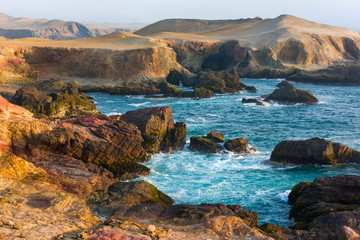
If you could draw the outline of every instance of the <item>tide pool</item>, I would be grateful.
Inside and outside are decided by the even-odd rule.
[[[267,222],[288,226],[293,223],[287,218],[290,208],[287,203],[287,195],[293,186],[301,181],[312,181],[317,177],[322,177],[351,174],[360,175],[357,165],[321,166],[278,167],[263,164],[270,156],[272,151],[276,144],[284,140],[297,140],[318,137],[345,144],[358,150],[360,149],[360,87],[348,86],[330,86],[293,83],[297,88],[311,91],[321,102],[314,105],[301,105],[285,106],[276,104],[266,107],[241,103],[242,98],[251,98],[271,93],[281,80],[273,79],[241,79],[245,84],[254,86],[260,91],[256,93],[241,93],[225,95],[217,95],[213,98],[200,100],[169,98],[161,99],[150,99],[143,96],[120,96],[98,93],[87,94],[94,97],[99,111],[108,115],[122,114],[131,110],[159,106],[172,106],[174,121],[184,121],[187,125],[187,144],[183,150],[168,155],[162,153],[154,155],[146,165],[151,168],[151,175],[143,179],[153,184],[162,191],[169,195],[178,203],[196,204],[209,203],[240,204],[246,209],[258,212],[260,224]],[[213,130],[225,133],[225,139],[244,137],[248,139],[251,146],[256,148],[259,152],[250,154],[240,155],[228,153],[210,154],[196,153],[188,151],[188,144],[191,136],[200,136],[205,135]]]

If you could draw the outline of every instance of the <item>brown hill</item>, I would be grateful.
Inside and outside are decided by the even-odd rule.
[[[282,15],[273,19],[264,19],[258,18],[250,19],[228,20],[219,20],[211,21],[207,20],[173,19],[165,20],[155,23],[137,31],[135,34],[164,38],[172,38],[173,33],[177,33],[177,39],[181,38],[179,33],[186,33],[183,38],[188,39],[189,34],[194,34],[197,36],[194,40],[201,38],[211,40],[229,41],[234,40],[239,42],[240,47],[248,47],[253,51],[266,50],[261,58],[257,60],[257,64],[265,61],[265,65],[274,67],[273,61],[282,66],[290,66],[295,65],[317,67],[334,63],[339,62],[356,60],[360,58],[360,34],[352,30],[311,22],[303,19],[288,15]]]

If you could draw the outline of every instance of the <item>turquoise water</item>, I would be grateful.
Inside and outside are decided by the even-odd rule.
[[[175,199],[176,203],[198,204],[203,203],[209,203],[240,204],[245,208],[259,213],[259,220],[260,224],[267,222],[288,226],[293,223],[287,218],[290,208],[287,204],[287,195],[292,186],[302,181],[313,181],[316,177],[320,177],[350,174],[360,175],[359,171],[357,166],[346,165],[336,166],[277,167],[266,165],[263,162],[269,159],[271,152],[276,144],[284,140],[306,139],[314,137],[320,137],[345,144],[356,149],[360,149],[360,100],[360,87],[342,86],[329,86],[306,84],[293,84],[298,88],[311,91],[319,99],[320,103],[313,105],[305,105],[283,106],[277,104],[265,107],[241,103],[242,98],[255,97],[272,92],[281,80],[265,80],[245,79],[244,82],[259,89],[258,93],[243,93],[227,95],[218,95],[211,99],[198,100],[169,98],[165,99],[149,99],[139,96],[114,96],[98,93],[88,94],[94,97],[99,110],[107,115],[120,114],[132,110],[157,106],[172,106],[175,121],[186,121],[188,129],[188,143],[191,136],[204,135],[213,130],[224,133],[226,139],[241,137],[247,138],[251,146],[258,149],[258,153],[239,155],[226,153],[216,154],[206,154],[189,152],[187,144],[184,150],[167,155],[163,154],[156,154],[146,165],[150,167],[152,171],[151,176],[144,178]]]

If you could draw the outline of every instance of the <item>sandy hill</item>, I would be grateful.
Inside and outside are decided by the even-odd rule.
[[[103,35],[118,31],[131,31],[131,29],[123,28],[118,28],[102,26],[92,25],[88,26],[77,22],[71,21],[66,21],[55,19],[51,20],[47,19],[35,19],[20,17],[14,17],[7,15],[3,13],[0,13],[0,36],[2,36],[11,39],[19,38],[36,37],[65,40],[66,39],[72,39],[85,38]]]

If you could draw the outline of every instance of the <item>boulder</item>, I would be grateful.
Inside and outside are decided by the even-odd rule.
[[[242,137],[239,138],[235,139],[226,141],[226,142],[224,145],[225,149],[226,149],[229,151],[240,154],[253,152],[257,150],[254,148],[249,148],[248,144],[248,140]]]
[[[360,152],[353,149],[342,144],[329,141],[325,139],[317,138],[312,138],[312,139],[301,141],[284,141],[278,144],[274,149],[271,155],[270,163],[285,165],[294,165],[315,164],[336,165],[342,163],[360,163]]]
[[[242,103],[254,103],[259,106],[266,106],[265,103],[261,102],[261,101],[255,98],[251,98],[249,99],[243,98],[242,101]]]
[[[223,150],[223,147],[215,141],[209,138],[205,137],[197,137],[195,136],[190,138],[190,144],[189,149],[192,151],[197,151],[205,153],[216,153]]]
[[[217,131],[211,131],[210,133],[206,135],[206,137],[216,142],[224,142],[224,135],[226,134],[215,132]]]
[[[91,206],[95,208],[98,213],[103,216],[110,216],[115,213],[115,217],[130,216],[135,212],[139,212],[139,209],[131,208],[132,207],[141,205],[142,210],[144,208],[143,204],[154,204],[159,207],[154,208],[158,210],[160,206],[161,213],[165,208],[170,207],[173,203],[173,199],[160,191],[153,185],[142,180],[143,181],[127,182],[121,182],[114,184],[109,187],[107,191],[103,190],[99,190],[95,192],[88,198],[88,202]],[[130,211],[127,213],[128,209]]]
[[[155,108],[139,109],[141,110],[130,111],[121,116],[121,120],[136,125],[140,131],[144,139],[143,145],[147,153],[152,154],[157,153],[161,151],[167,152],[171,152],[173,150],[178,150],[182,149],[185,144],[186,140],[186,126],[182,123],[175,125],[172,115],[172,111],[171,107],[153,107]]]
[[[274,101],[279,103],[280,104],[291,105],[299,103],[304,104],[313,104],[318,102],[318,100],[313,94],[308,91],[296,89],[290,82],[285,80],[286,81],[283,81],[277,85],[278,89],[277,89],[272,93],[264,98],[265,101]]]
[[[327,229],[324,231],[335,231],[337,235],[342,226],[347,226],[354,229],[359,233],[360,229],[360,177],[353,175],[345,175],[347,176],[342,176],[322,178],[317,178],[312,182],[303,182],[294,186],[289,195],[289,203],[292,207],[288,217],[295,219],[296,224],[292,228],[301,229],[316,228]]]

